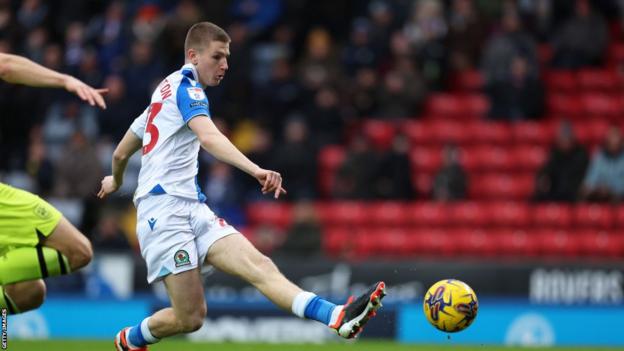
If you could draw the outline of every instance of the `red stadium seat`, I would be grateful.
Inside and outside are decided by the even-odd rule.
[[[544,76],[544,80],[548,91],[553,92],[565,92],[567,93],[576,91],[578,88],[576,76],[575,76],[573,71],[567,70],[549,70]]]
[[[428,98],[426,110],[428,115],[444,116],[448,117],[466,119],[476,119],[485,115],[489,108],[489,101],[483,94],[471,94],[465,95],[442,93],[436,93],[438,94],[433,94]]]
[[[545,147],[537,145],[518,145],[511,150],[512,155],[512,162],[516,170],[531,172],[535,172],[545,164],[548,156],[548,151]]]
[[[447,204],[430,202],[424,202],[422,203],[410,204],[408,207],[409,216],[413,225],[423,227],[436,227],[448,225],[448,209]]]
[[[501,230],[496,235],[499,245],[499,251],[502,256],[511,257],[517,257],[528,258],[537,256],[539,253],[539,243],[536,237],[532,236],[521,230]]]
[[[582,143],[586,145],[597,145],[602,143],[609,127],[609,122],[605,119],[601,119],[596,118],[586,121],[579,121],[574,124],[574,129],[577,139]]]
[[[410,224],[410,215],[409,210],[406,204],[399,202],[388,201],[384,202],[378,202],[366,204],[368,215],[369,213],[371,224],[379,226],[384,226],[389,228],[394,226],[405,227]]]
[[[457,203],[452,203],[448,205],[449,211],[448,209],[449,222],[454,225],[461,227],[481,227],[490,224],[491,218],[492,217],[488,207],[484,204],[479,202],[459,202]]]
[[[515,123],[512,127],[513,138],[516,144],[533,144],[546,145],[551,143],[554,138],[554,130],[551,124],[541,122],[531,122],[524,121]]]
[[[400,128],[401,132],[406,135],[413,145],[419,145],[431,143],[436,141],[431,135],[426,127],[426,123],[421,121],[407,120],[401,124]]]
[[[464,163],[464,165],[468,171],[475,171],[480,172],[495,171],[506,172],[510,170],[514,167],[514,161],[508,148],[502,147],[482,146],[467,150],[463,153],[466,155],[470,155],[476,159],[475,164],[470,164],[470,162]]]
[[[364,204],[359,202],[352,202],[347,201],[343,202],[321,202],[316,205],[317,212],[321,221],[324,225],[343,225],[358,226],[367,223],[369,220],[369,214]]]
[[[490,222],[495,225],[508,228],[528,228],[531,222],[531,214],[528,205],[522,202],[495,202],[488,205],[488,212],[491,218]]]
[[[457,91],[463,92],[480,91],[484,84],[484,80],[481,74],[478,70],[467,70],[458,73],[454,76],[451,82],[451,89]]]
[[[333,257],[339,257],[348,253],[349,251],[354,249],[353,241],[355,234],[353,231],[345,227],[333,227],[329,226],[323,231],[322,244],[324,252]]]
[[[578,229],[579,227],[592,228],[598,230],[600,229],[607,230],[612,228],[614,224],[615,215],[611,206],[598,204],[580,204],[575,207],[574,212],[574,224]]]
[[[480,175],[472,175],[469,180],[468,192],[471,199],[512,200],[523,200],[528,199],[534,190],[534,174],[530,173],[526,174],[522,173],[511,175],[503,173],[485,173]]]
[[[369,230],[367,236],[373,238],[376,249],[371,252],[376,255],[381,255],[389,257],[406,256],[412,254],[408,242],[409,241],[408,234],[404,229],[385,227],[381,227],[374,230]]]
[[[577,79],[580,89],[587,91],[593,91],[614,92],[621,88],[619,79],[615,71],[602,69],[582,69],[577,72]]]
[[[464,255],[477,258],[484,258],[498,255],[500,242],[493,232],[480,229],[469,229],[467,230],[459,230],[455,233],[451,232],[450,235],[457,243],[457,250],[459,255]]]
[[[292,207],[290,204],[278,202],[260,201],[258,202],[253,202],[248,204],[246,208],[246,213],[250,224],[254,226],[267,224],[272,225],[278,228],[283,229],[287,228],[290,225],[292,217]]]
[[[449,257],[454,255],[457,250],[457,242],[451,237],[447,231],[436,229],[423,229],[425,230],[413,231],[409,234],[409,242],[408,244],[409,250],[419,256],[431,257],[438,259],[441,257]]]
[[[582,102],[577,95],[571,94],[550,93],[547,97],[547,104],[550,115],[567,118],[577,119],[580,116],[584,116],[585,114],[584,106]]]
[[[490,122],[479,122],[475,123],[465,124],[465,130],[464,132],[471,136],[472,141],[479,143],[494,144],[507,144],[511,142],[513,137],[510,125],[506,123]]]
[[[613,67],[615,67],[623,62],[624,62],[624,43],[617,41],[612,41],[608,48],[608,64]]]
[[[318,155],[319,171],[319,187],[323,195],[329,196],[333,187],[336,170],[343,164],[345,157],[345,151],[343,147],[339,146],[327,146],[320,150]]]
[[[617,228],[624,228],[624,205],[621,205],[615,208],[615,224]]]
[[[362,131],[365,136],[369,139],[376,148],[381,149],[385,149],[389,148],[395,135],[396,131],[396,127],[393,123],[386,121],[373,119],[369,119],[364,122],[362,126]]]
[[[431,173],[437,172],[440,168],[442,164],[442,147],[416,147],[411,150],[409,155],[412,166],[416,173],[420,172]]]
[[[417,194],[419,194],[427,197],[432,193],[434,178],[435,175],[432,173],[424,173],[416,171],[412,173],[411,177],[412,183],[416,190]]]
[[[581,100],[584,113],[585,113],[591,117],[605,117],[616,118],[620,116],[624,113],[624,107],[621,100],[621,96],[617,94],[616,95],[612,95],[597,93],[586,93],[581,96]]]
[[[580,254],[581,244],[578,237],[564,230],[540,230],[535,233],[535,236],[539,242],[539,249],[542,256],[549,257],[575,257]]]
[[[566,204],[551,203],[549,204],[539,204],[532,207],[533,215],[533,223],[536,228],[545,228],[566,229],[570,227],[572,223],[572,208]]]
[[[606,231],[588,231],[577,234],[579,236],[581,245],[581,250],[584,255],[599,258],[624,258],[624,242],[621,235],[616,235]]]
[[[465,122],[446,120],[435,120],[430,122],[426,126],[427,130],[432,136],[437,144],[442,144],[451,143],[462,144],[472,139],[472,137],[466,130]]]

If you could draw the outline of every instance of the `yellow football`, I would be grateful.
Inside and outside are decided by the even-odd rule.
[[[470,326],[476,317],[478,310],[478,302],[477,297],[473,290],[465,283],[461,281],[453,279],[446,279],[438,282],[429,288],[424,298],[423,308],[426,318],[433,326],[442,331],[447,332],[457,332],[465,329]]]

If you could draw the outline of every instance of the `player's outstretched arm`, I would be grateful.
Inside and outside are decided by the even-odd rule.
[[[107,89],[94,89],[83,82],[69,75],[60,73],[42,66],[26,58],[15,55],[0,53],[0,78],[8,83],[21,84],[36,87],[50,87],[63,88],[70,92],[79,96],[82,100],[87,102],[93,106],[97,105],[102,108],[107,108],[102,95],[103,93],[107,92]]]
[[[103,198],[119,189],[123,182],[123,177],[129,158],[142,147],[142,140],[133,131],[129,129],[124,136],[116,148],[113,154],[112,167],[112,175],[104,177],[101,183],[101,188],[97,195],[99,198]]]
[[[280,194],[285,194],[286,190],[282,186],[282,176],[277,172],[261,168],[250,160],[243,154],[231,143],[229,139],[222,134],[210,118],[197,117],[190,120],[188,125],[198,137],[203,148],[219,160],[227,163],[247,173],[257,179],[262,186],[262,194],[273,193],[275,198],[279,198]]]

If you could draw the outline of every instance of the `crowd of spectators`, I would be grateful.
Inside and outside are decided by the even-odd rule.
[[[330,198],[363,200],[378,199],[410,200],[420,198],[450,201],[466,197],[467,179],[452,143],[445,148],[443,168],[436,174],[432,194],[417,194],[414,189],[408,155],[409,141],[399,133],[384,153],[373,147],[357,127],[364,118],[390,119],[419,118],[428,93],[450,90],[450,77],[459,71],[480,70],[485,80],[484,93],[490,97],[491,109],[486,118],[509,121],[539,119],[544,113],[544,88],[540,79],[543,67],[570,69],[602,65],[609,39],[609,23],[620,19],[621,1],[520,0],[516,1],[440,0],[298,1],[285,0],[159,1],[0,0],[0,51],[24,55],[48,67],[72,74],[94,86],[108,88],[107,110],[98,111],[61,92],[0,84],[0,173],[6,181],[50,198],[88,233],[102,233],[95,245],[114,246],[119,244],[114,234],[123,230],[124,222],[111,220],[119,208],[129,208],[141,159],[132,158],[121,193],[113,208],[94,201],[100,177],[110,172],[111,152],[136,116],[145,109],[155,84],[184,63],[183,46],[186,30],[195,22],[207,19],[225,28],[232,38],[229,71],[221,86],[207,90],[213,120],[255,162],[284,173],[288,201],[319,200],[317,154],[324,146],[336,144],[348,145],[347,157],[338,170]],[[536,201],[616,200],[624,196],[624,152],[620,130],[612,128],[606,137],[604,147],[594,155],[577,142],[569,125],[562,125],[549,159],[537,176]],[[204,154],[200,158],[200,182],[211,207],[234,224],[244,223],[243,203],[261,198],[254,180]],[[314,226],[305,206],[301,211],[302,224],[293,231],[305,231]],[[544,62],[537,48],[544,43],[552,48],[552,60]]]

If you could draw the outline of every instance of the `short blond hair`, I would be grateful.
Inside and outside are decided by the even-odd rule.
[[[228,34],[220,27],[210,22],[200,22],[195,24],[188,30],[185,41],[184,47],[185,53],[192,48],[198,50],[200,50],[206,47],[213,41],[218,41],[226,43],[229,43],[231,40]]]

